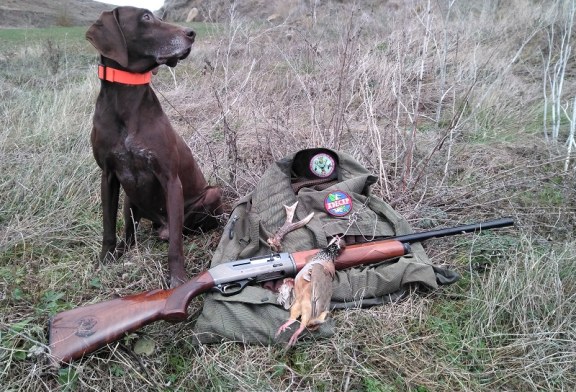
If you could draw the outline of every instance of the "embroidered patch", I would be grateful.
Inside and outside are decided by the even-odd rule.
[[[327,195],[324,201],[324,206],[328,214],[339,217],[347,215],[352,209],[352,199],[349,195],[344,192],[340,191],[334,191]]]
[[[324,153],[320,153],[312,157],[310,161],[310,171],[315,175],[319,177],[324,178],[330,176],[334,172],[335,168],[335,161],[333,157],[328,154]]]

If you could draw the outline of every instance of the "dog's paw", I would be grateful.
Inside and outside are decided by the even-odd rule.
[[[102,250],[99,256],[98,260],[99,264],[107,264],[115,261],[116,259],[115,251]]]
[[[162,225],[157,231],[158,236],[161,240],[166,241],[170,240],[169,239],[169,229],[167,225]]]
[[[117,245],[114,251],[113,256],[115,259],[119,259],[121,257],[127,252],[128,252],[131,246],[131,245],[126,242],[127,241],[122,240],[118,246]]]
[[[112,263],[116,261],[123,256],[128,249],[125,243],[121,244],[112,250],[105,250],[103,249],[100,253],[98,261],[102,265]]]

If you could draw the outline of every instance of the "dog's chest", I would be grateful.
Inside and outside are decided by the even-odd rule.
[[[133,136],[129,135],[123,140],[119,140],[114,147],[109,152],[107,159],[113,165],[117,178],[128,193],[130,189],[141,192],[152,187],[158,186],[158,181],[155,174],[158,168],[158,162],[153,150],[141,144],[136,142]]]

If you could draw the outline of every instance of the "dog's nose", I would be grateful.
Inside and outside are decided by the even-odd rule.
[[[196,33],[191,29],[187,29],[185,33],[187,37],[188,37],[192,40],[194,40],[196,35]]]

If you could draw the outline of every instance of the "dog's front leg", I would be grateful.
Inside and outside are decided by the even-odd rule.
[[[101,177],[101,195],[103,210],[103,237],[102,246],[99,258],[99,262],[107,262],[113,260],[117,255],[114,254],[116,247],[117,238],[116,237],[116,225],[120,187],[119,180],[113,172],[103,169]]]
[[[169,241],[168,258],[170,278],[170,286],[173,288],[187,281],[184,265],[183,246],[183,223],[184,207],[183,190],[181,182],[178,176],[174,176],[168,180],[166,188],[166,195],[167,211],[169,234]]]

